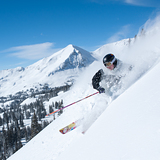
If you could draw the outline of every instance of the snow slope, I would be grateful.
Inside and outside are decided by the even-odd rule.
[[[159,71],[160,64],[159,64],[154,68],[146,75],[136,83],[110,105],[98,119],[90,128],[85,135],[80,135],[57,159],[58,160],[68,159],[85,160],[95,160],[99,159],[104,160],[108,159],[111,160],[159,160],[160,158],[160,107],[159,108],[160,101],[159,97],[160,93],[160,76],[156,76],[160,74],[160,69]],[[97,105],[96,107],[102,107]],[[152,83],[152,85],[149,84]]]
[[[160,159],[160,116],[160,106],[159,108],[160,101],[159,97],[160,93],[160,76],[156,76],[160,74],[159,66],[160,68],[160,63],[150,71],[148,73],[114,101],[108,107],[98,119],[92,125],[85,134],[81,134],[82,126],[73,131],[65,135],[58,132],[60,128],[70,123],[74,118],[69,115],[76,113],[75,110],[81,111],[79,106],[75,106],[71,109],[66,110],[64,114],[51,124],[34,138],[25,146],[12,156],[8,160],[15,160],[19,159],[28,160],[53,160],[55,159],[60,160],[64,159],[91,160],[89,159],[95,160],[99,159],[104,160],[108,159],[113,160],[156,160]],[[90,99],[86,100],[85,104],[90,103],[94,104],[94,108],[93,113],[97,112],[105,109],[105,102],[99,100],[104,100],[105,95],[96,95]],[[82,109],[86,108],[81,104]],[[95,102],[94,98],[99,102]]]
[[[103,67],[101,60],[104,54],[115,51],[115,45],[121,45],[117,47],[122,49],[114,53],[123,61],[132,64],[134,68],[131,75],[125,81],[123,93],[118,98],[111,102],[111,99],[104,94],[98,94],[65,109],[63,114],[54,121],[15,154],[8,159],[11,160],[29,160],[60,160],[64,159],[91,160],[107,160],[159,160],[160,158],[160,107],[159,108],[160,101],[159,97],[160,93],[160,73],[159,69],[160,65],[160,47],[159,42],[160,38],[160,20],[158,16],[153,22],[146,23],[145,27],[147,31],[144,36],[138,36],[135,42],[130,45],[122,46],[124,39],[123,41],[111,44],[113,46],[108,49],[108,45],[106,45],[94,52],[94,55],[100,58],[86,68],[79,76],[71,90],[51,99],[49,103],[55,100],[62,99],[64,100],[64,105],[67,105],[95,92],[91,85],[91,78],[98,69]],[[83,117],[84,117],[82,125],[68,134],[62,135],[58,130],[72,122]],[[82,134],[82,131],[88,128],[85,134]]]

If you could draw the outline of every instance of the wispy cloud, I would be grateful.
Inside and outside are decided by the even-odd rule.
[[[119,31],[114,34],[109,38],[108,38],[106,43],[110,43],[115,42],[126,38],[130,38],[127,36],[129,35],[131,30],[132,30],[131,27],[131,25],[126,25],[122,27]],[[156,24],[160,24],[160,12],[157,12],[151,16],[152,17],[148,19],[144,25],[139,28],[139,33],[141,32],[142,28],[146,31],[148,30],[152,30],[153,27],[155,31],[155,29],[156,27],[154,26],[159,26]]]
[[[12,56],[24,59],[34,60],[42,58],[49,56],[55,52],[59,50],[60,49],[54,49],[54,43],[47,42],[45,43],[31,45],[27,45],[15,47],[10,48],[4,51],[2,51],[2,53],[6,53],[10,56]]]
[[[124,26],[117,32],[107,40],[107,43],[110,43],[118,41],[125,38],[129,38],[127,36],[129,32],[130,28],[130,25],[126,25]]]
[[[141,0],[137,1],[138,0],[124,0],[125,3],[133,5],[142,5]]]
[[[110,3],[113,2],[111,3],[116,2],[118,2],[130,5],[138,6],[149,7],[157,7],[155,8],[160,7],[160,1],[158,0],[89,0],[90,2],[102,4]]]
[[[149,7],[157,7],[155,8],[160,7],[160,1],[158,0],[123,0],[124,2],[130,5],[140,6]]]

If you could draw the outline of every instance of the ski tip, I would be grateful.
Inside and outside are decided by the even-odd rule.
[[[63,131],[63,129],[60,129],[59,132],[63,134],[65,134]]]

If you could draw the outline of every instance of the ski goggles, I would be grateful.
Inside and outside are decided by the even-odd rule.
[[[109,67],[115,62],[116,58],[114,56],[114,59],[112,61],[108,62],[107,61],[104,65],[107,67]]]

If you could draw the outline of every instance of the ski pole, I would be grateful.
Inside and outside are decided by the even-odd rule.
[[[47,116],[48,116],[55,113],[68,107],[81,101],[90,97],[99,93],[100,92],[96,92],[92,94],[87,96],[86,97],[79,100],[70,104],[59,109],[46,115]]]

